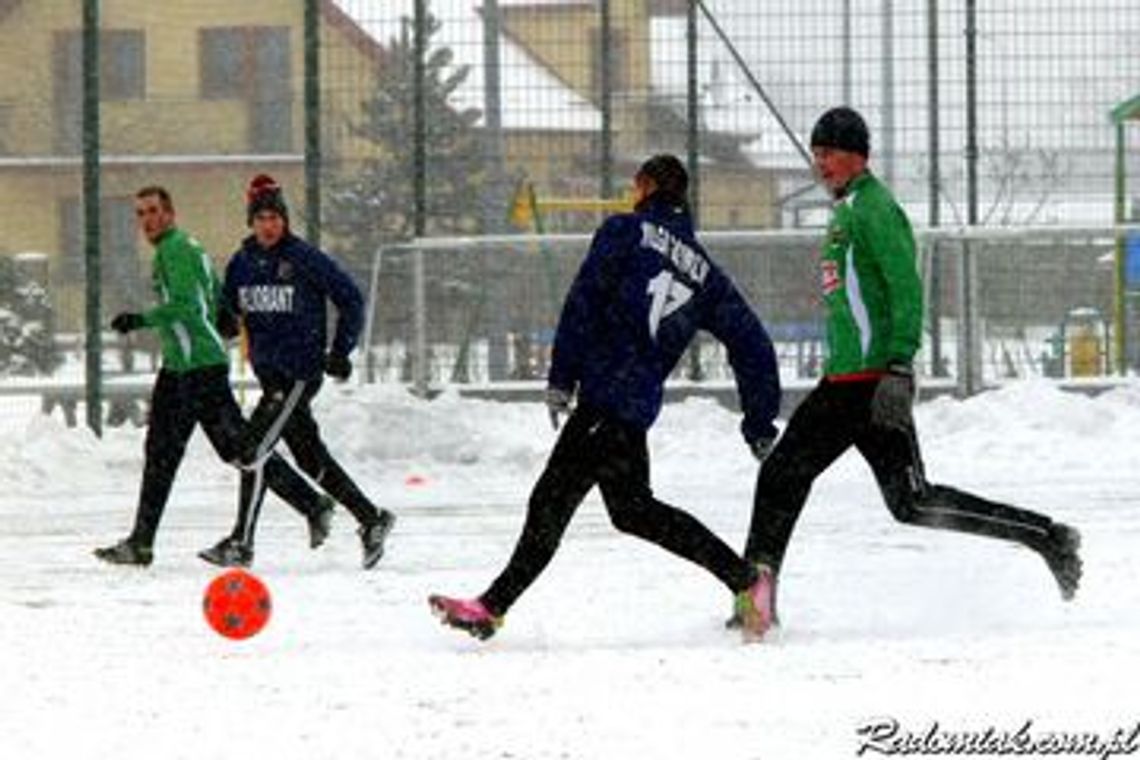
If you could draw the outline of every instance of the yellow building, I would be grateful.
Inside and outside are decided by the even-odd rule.
[[[295,225],[304,230],[304,3],[300,0],[204,0],[157,5],[149,0],[103,0],[100,4],[103,283],[105,312],[147,304],[150,247],[139,243],[134,228],[132,195],[141,185],[162,184],[172,191],[181,222],[222,262],[245,232],[243,187],[253,173],[270,172],[285,186]],[[0,253],[46,252],[53,295],[65,327],[79,324],[84,276],[81,207],[81,0],[0,0]],[[594,2],[524,3],[503,0],[500,52],[504,75],[525,78],[502,83],[503,177],[527,176],[540,195],[598,195],[599,81],[598,11]],[[352,133],[390,43],[410,15],[412,0],[321,0],[322,144],[327,176],[380,149]],[[683,144],[666,143],[653,131],[650,23],[646,0],[615,1],[611,80],[614,86],[615,188],[619,193],[636,163],[658,149],[683,153]],[[769,226],[771,183],[760,171],[703,158],[704,226]],[[428,5],[447,30],[464,29],[468,36],[457,42],[441,31],[435,45],[455,45],[457,63],[482,64],[483,44],[469,45],[471,26],[481,24],[480,0],[434,0]],[[456,107],[484,108],[486,78],[478,70],[457,94]],[[563,223],[588,227],[597,216],[578,216]]]
[[[106,0],[101,3],[101,213],[106,310],[143,305],[150,300],[147,274],[148,246],[140,245],[135,233],[132,202],[134,192],[144,184],[162,184],[172,191],[180,218],[221,260],[246,228],[241,189],[251,174],[264,170],[279,175],[294,198],[303,198],[302,111],[302,5],[278,0],[205,0],[156,6],[146,0]],[[0,7],[0,249],[5,252],[40,251],[47,253],[56,302],[64,318],[77,315],[84,273],[81,200],[81,3],[77,0],[7,0]]]

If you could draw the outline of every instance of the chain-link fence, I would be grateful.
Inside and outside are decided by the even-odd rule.
[[[872,129],[872,167],[893,187],[917,226],[1104,226],[1136,216],[1138,153],[1128,148],[1140,85],[1140,6],[1130,0],[1011,0],[996,5],[957,0],[258,0],[157,6],[140,0],[0,0],[0,252],[3,256],[0,376],[24,375],[83,383],[93,320],[150,304],[150,249],[134,232],[132,195],[143,184],[165,184],[173,194],[181,223],[204,242],[221,265],[246,231],[242,192],[250,175],[268,171],[285,186],[294,226],[342,258],[366,286],[377,250],[418,236],[588,233],[607,213],[628,207],[627,185],[634,168],[652,152],[674,151],[691,167],[696,214],[703,231],[814,227],[826,217],[827,200],[813,183],[802,148],[815,117],[832,105],[848,103],[863,111]],[[457,352],[484,345],[488,376],[516,375],[514,337],[551,328],[519,315],[558,301],[573,263],[567,251],[547,273],[542,243],[501,245],[501,255],[435,257],[450,269],[424,292],[428,330],[443,333],[477,307],[487,343],[449,339]],[[798,245],[755,254],[756,282],[790,294],[807,286],[801,262],[812,254]],[[985,253],[977,262],[1005,268],[1022,289],[994,308],[1036,325],[1039,301],[1022,267],[1038,261],[1032,254]],[[481,267],[497,282],[534,277],[535,286],[511,301],[462,290],[480,279],[462,273]],[[150,369],[153,352],[122,348],[106,333],[106,371]],[[379,335],[388,336],[401,297],[382,276],[373,316]],[[1125,292],[1133,270],[1126,240],[1107,288]],[[931,272],[936,297],[953,281],[941,254]],[[1085,261],[1088,246],[1076,244],[1053,258]],[[1103,297],[1065,304],[1111,311]],[[807,307],[774,323],[810,323]],[[754,254],[729,249],[732,268]],[[97,44],[96,66],[83,63],[92,40]],[[98,230],[86,211],[98,208]]]

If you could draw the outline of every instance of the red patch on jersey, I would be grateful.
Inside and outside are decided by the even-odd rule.
[[[839,267],[838,262],[831,260],[823,260],[821,263],[821,287],[824,296],[828,296],[837,291],[841,286],[841,280],[839,274]]]

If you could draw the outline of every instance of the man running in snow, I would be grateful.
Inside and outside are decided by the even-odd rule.
[[[913,358],[920,345],[923,313],[922,288],[915,257],[915,241],[907,216],[884,185],[867,168],[870,145],[869,131],[859,113],[841,106],[823,114],[812,131],[811,144],[816,170],[835,200],[820,263],[820,282],[826,310],[828,354],[823,379],[796,409],[777,445],[760,470],[745,556],[778,578],[793,529],[816,477],[853,445],[872,468],[890,512],[900,522],[1008,540],[1028,547],[1043,556],[1066,601],[1074,596],[1081,574],[1078,531],[1041,514],[997,503],[926,480],[912,416],[914,390]],[[774,585],[770,606],[775,610]]]
[[[200,243],[175,225],[175,211],[169,191],[159,186],[147,186],[136,193],[135,208],[139,228],[155,248],[152,278],[159,305],[144,313],[121,312],[110,322],[113,329],[124,335],[139,329],[157,329],[162,343],[162,364],[152,393],[145,447],[145,467],[134,526],[129,536],[116,544],[94,550],[97,557],[112,564],[148,566],[153,560],[153,546],[160,521],[188,440],[199,423],[222,460],[237,465],[245,422],[228,381],[228,354],[215,325],[220,284],[208,256]],[[332,504],[321,497],[280,457],[272,453],[265,462],[264,476],[269,486],[305,516],[309,523],[311,547],[319,546],[327,536]],[[242,505],[254,497],[252,473],[242,473]]]
[[[659,154],[644,163],[634,177],[635,212],[613,216],[601,226],[567,296],[558,325],[548,379],[547,402],[555,429],[562,414],[569,415],[544,471],[532,492],[521,536],[505,569],[484,593],[472,600],[431,595],[429,605],[444,623],[484,639],[495,633],[507,611],[552,560],[570,519],[588,491],[598,484],[613,525],[706,568],[734,593],[747,637],[761,636],[771,620],[765,604],[770,578],[738,555],[694,517],[655,498],[650,487],[646,434],[660,412],[664,382],[699,328],[709,331],[725,345],[735,376],[743,412],[742,433],[758,459],[766,455],[775,436],[780,390],[774,351],[766,331],[727,275],[714,263],[695,238],[687,201],[688,172],[675,156]]]
[[[251,417],[242,452],[242,463],[256,471],[279,439],[283,439],[298,464],[323,490],[347,508],[358,521],[365,569],[373,568],[383,555],[385,539],[396,519],[391,512],[377,508],[362,492],[326,449],[310,405],[322,385],[323,372],[340,381],[347,380],[353,368],[348,357],[355,347],[363,322],[363,296],[351,277],[330,256],[291,232],[283,190],[270,176],[257,175],[247,189],[247,223],[253,230],[227,265],[222,297],[222,310],[241,319],[247,332],[252,367],[261,387],[261,397]],[[252,558],[259,503],[242,503],[232,534],[199,554],[204,560],[224,566],[248,564]],[[327,301],[332,300],[338,315],[331,347],[327,335]]]

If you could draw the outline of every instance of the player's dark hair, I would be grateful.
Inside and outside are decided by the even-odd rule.
[[[657,154],[645,161],[639,168],[635,176],[651,179],[656,188],[646,200],[653,199],[662,201],[670,205],[688,209],[688,200],[687,196],[689,177],[684,165],[674,154]]]
[[[157,197],[165,211],[173,211],[173,203],[172,198],[169,192],[165,187],[157,185],[148,185],[137,191],[135,195],[135,199],[142,199],[148,197]]]

